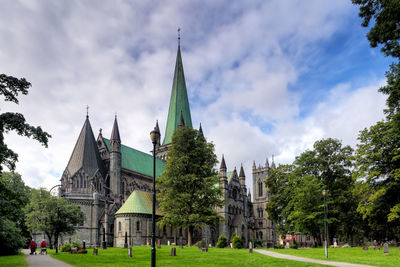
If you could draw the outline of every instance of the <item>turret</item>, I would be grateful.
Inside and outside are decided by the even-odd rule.
[[[254,159],[253,162],[252,168],[253,172],[256,170],[256,165]]]
[[[272,170],[276,169],[275,162],[274,161],[274,157],[272,154],[272,158],[271,169],[274,169]]]
[[[110,141],[110,183],[111,193],[115,201],[118,202],[122,192],[121,191],[121,142],[118,125],[116,115],[115,118],[111,136]]]
[[[241,187],[245,192],[246,188],[245,181],[245,176],[244,171],[242,163],[241,166],[239,174],[239,182],[241,186]]]
[[[269,163],[268,158],[266,158],[265,167],[267,170],[269,167]]]
[[[219,183],[221,188],[227,188],[227,170],[224,158],[224,155],[222,155],[222,158],[220,168],[220,174]]]
[[[199,131],[201,134],[202,135],[204,136],[201,123],[200,122]]]

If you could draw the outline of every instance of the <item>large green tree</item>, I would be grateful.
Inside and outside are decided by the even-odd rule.
[[[386,74],[387,84],[378,90],[388,96],[385,109],[386,119],[360,132],[359,139],[360,143],[356,152],[356,166],[354,174],[358,180],[357,187],[357,193],[360,197],[358,209],[370,226],[373,237],[378,238],[395,237],[400,240],[399,230],[400,214],[400,196],[399,192],[400,186],[400,60],[400,0],[353,0],[352,2],[360,6],[359,16],[363,19],[362,26],[369,27],[372,20],[372,26],[367,35],[371,47],[381,46],[381,51],[387,56],[391,56],[394,60]]]
[[[7,146],[4,141],[4,133],[11,131],[16,131],[18,135],[34,138],[47,148],[48,142],[49,134],[42,130],[40,126],[35,127],[28,124],[21,113],[6,112],[1,114],[0,115],[0,174],[2,171],[3,165],[11,170],[15,170],[15,164],[18,159],[18,155]],[[4,101],[10,101],[19,104],[18,97],[19,94],[28,95],[28,88],[32,85],[24,78],[19,79],[5,74],[0,74],[0,95],[4,95]]]
[[[215,225],[220,220],[215,208],[222,205],[221,192],[218,186],[218,179],[216,170],[214,168],[217,162],[213,144],[206,141],[202,133],[188,127],[182,127],[175,132],[172,138],[172,144],[168,151],[168,157],[165,170],[159,179],[157,179],[158,198],[162,217],[159,222],[159,226],[181,227],[188,230],[188,245],[191,246],[193,230],[206,224]]]
[[[18,250],[26,244],[29,238],[29,233],[25,225],[25,215],[23,210],[29,199],[30,188],[25,185],[20,175],[16,173],[3,172],[0,176],[0,255],[6,255],[18,253]]]
[[[77,205],[69,202],[63,198],[58,198],[50,194],[50,192],[43,188],[37,189],[33,189],[31,194],[30,201],[26,207],[26,221],[27,225],[31,231],[38,231],[43,232],[48,236],[51,247],[55,245],[57,250],[58,237],[62,234],[73,234],[77,228],[73,227],[84,222],[84,215]]]
[[[352,159],[352,149],[348,146],[343,146],[339,140],[328,138],[314,143],[313,150],[307,150],[297,157],[292,165],[283,165],[274,170],[266,181],[266,185],[272,195],[266,209],[271,219],[278,224],[278,229],[282,234],[294,232],[300,232],[309,234],[316,238],[320,238],[323,231],[323,199],[322,192],[324,188],[327,192],[328,222],[328,239],[335,237],[348,240],[354,235],[354,220],[358,217],[353,215],[357,203],[352,193],[354,183],[351,175]]]

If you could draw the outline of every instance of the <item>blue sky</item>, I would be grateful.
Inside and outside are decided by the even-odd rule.
[[[10,1],[0,0],[0,73],[27,78],[33,85],[28,96],[23,96],[19,106],[8,103],[1,106],[1,111],[21,111],[30,123],[41,126],[53,136],[47,150],[34,141],[9,133],[5,141],[21,156],[17,168],[28,185],[51,187],[56,184],[65,168],[85,118],[86,104],[90,106],[90,120],[96,137],[101,127],[105,136],[110,136],[115,111],[117,114],[123,143],[143,151],[151,151],[151,143],[148,135],[157,118],[163,135],[165,127],[177,48],[177,28],[182,27],[181,48],[193,123],[196,129],[201,121],[207,139],[213,141],[219,158],[224,154],[229,171],[243,163],[248,186],[252,186],[251,167],[253,159],[258,166],[274,155],[276,163],[288,163],[319,139],[333,137],[342,140],[344,144],[356,145],[358,132],[383,118],[385,97],[376,90],[385,83],[384,73],[391,62],[377,48],[371,49],[365,37],[367,29],[362,28],[357,9],[349,0],[333,1],[312,0],[304,1],[145,1]]]

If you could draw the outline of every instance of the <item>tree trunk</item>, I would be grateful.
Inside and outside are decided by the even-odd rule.
[[[50,234],[46,232],[44,233],[47,235],[48,239],[48,244],[50,245],[50,249],[53,249],[52,238]]]
[[[55,238],[54,244],[56,251],[57,254],[58,252],[58,236],[56,233]]]
[[[188,246],[191,247],[192,245],[192,229],[191,228],[193,227],[188,227]]]

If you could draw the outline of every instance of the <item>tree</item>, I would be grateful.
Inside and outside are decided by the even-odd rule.
[[[61,234],[73,234],[77,228],[73,227],[84,222],[84,215],[77,205],[69,202],[63,198],[57,198],[51,195],[50,192],[43,188],[37,190],[33,188],[30,201],[26,208],[26,219],[28,227],[32,231],[43,231],[47,236],[52,249],[53,244],[55,245],[57,253],[57,247],[58,239]],[[52,243],[53,239],[54,243]]]
[[[361,198],[358,206],[358,210],[368,222],[374,236],[382,239],[388,237],[383,235],[388,235],[399,238],[400,202],[399,190],[400,186],[400,64],[400,36],[399,32],[400,18],[400,0],[353,0],[354,4],[360,5],[359,15],[363,20],[362,26],[368,27],[371,21],[375,21],[367,36],[372,48],[382,44],[381,51],[387,56],[392,56],[395,60],[386,73],[387,85],[378,90],[388,96],[386,103],[387,107],[384,111],[387,118],[360,132],[359,138],[360,142],[356,154],[356,167],[354,175],[358,180],[356,192]]]
[[[28,124],[22,114],[18,113],[7,112],[0,114],[0,174],[2,171],[2,166],[5,165],[8,169],[13,170],[15,169],[15,164],[18,159],[18,155],[7,146],[4,142],[4,133],[11,131],[16,131],[19,135],[33,138],[40,142],[43,145],[47,148],[48,140],[51,136],[42,130],[40,126],[35,127]],[[26,95],[28,94],[28,88],[32,85],[24,78],[18,79],[14,77],[3,74],[0,74],[0,95],[3,95],[5,101],[10,101],[19,104],[18,97],[19,93]]]
[[[314,149],[305,151],[299,156],[295,160],[292,165],[280,165],[277,169],[272,171],[270,177],[267,178],[266,184],[272,196],[267,204],[266,209],[271,219],[277,224],[279,233],[284,234],[292,232],[300,232],[312,235],[315,238],[322,237],[321,234],[323,230],[323,202],[322,189],[327,190],[327,197],[329,233],[328,237],[339,236],[345,239],[349,239],[354,231],[352,229],[339,227],[340,225],[350,223],[354,225],[355,216],[353,210],[355,210],[356,202],[352,194],[354,182],[352,178],[350,169],[352,166],[352,154],[353,150],[348,146],[342,146],[341,142],[336,139],[328,138],[314,143]]]
[[[0,177],[0,255],[8,255],[17,253],[19,248],[23,247],[27,242],[30,236],[25,224],[25,216],[23,209],[28,202],[29,196],[30,188],[25,185],[20,175],[16,173],[3,172]]]
[[[367,221],[372,231],[373,238],[382,240],[387,237],[395,237],[400,238],[399,233],[400,228],[398,223],[400,220],[400,153],[399,143],[400,137],[399,132],[395,130],[394,121],[381,121],[374,125],[360,132],[359,139],[360,143],[357,147],[356,154],[356,163],[354,173],[355,178],[358,179],[357,189],[361,198],[358,205],[358,210]]]
[[[172,138],[172,144],[168,152],[168,157],[165,170],[161,176],[157,181],[158,197],[162,217],[159,222],[159,226],[181,227],[188,230],[188,245],[191,246],[193,230],[206,224],[215,225],[220,218],[214,207],[221,207],[223,203],[221,199],[221,192],[218,186],[218,180],[217,173],[214,167],[217,163],[217,159],[214,153],[214,145],[207,142],[203,135],[198,131],[184,126],[176,131]]]

